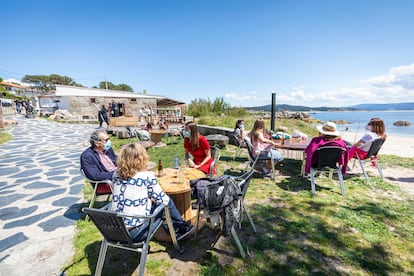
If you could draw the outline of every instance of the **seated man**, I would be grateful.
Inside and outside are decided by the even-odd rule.
[[[117,157],[111,147],[111,142],[108,135],[106,131],[102,129],[98,129],[93,132],[90,137],[90,142],[91,146],[88,148],[81,154],[80,159],[81,168],[82,168],[87,178],[94,180],[112,180],[112,176],[116,168]]]

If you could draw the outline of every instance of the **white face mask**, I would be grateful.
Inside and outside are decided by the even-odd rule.
[[[365,127],[365,130],[370,131],[371,131],[371,126],[367,124]]]
[[[104,150],[106,151],[110,149],[111,147],[111,141],[109,140],[105,143]]]

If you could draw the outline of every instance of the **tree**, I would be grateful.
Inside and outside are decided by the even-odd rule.
[[[78,86],[82,87],[82,85],[77,83],[70,77],[66,76],[61,76],[56,74],[52,74],[48,76],[44,75],[25,75],[22,79],[23,82],[32,83],[37,90],[43,92],[48,92],[56,89],[55,84],[73,86]]]
[[[115,90],[125,91],[132,92],[133,92],[132,86],[131,88],[129,85],[125,84],[119,84],[117,87],[119,88]]]
[[[126,84],[122,84],[116,85],[111,82],[107,81],[102,81],[101,83],[100,81],[98,88],[103,89],[113,90],[120,91],[124,91],[133,92],[133,90],[130,86]]]
[[[106,81],[101,81],[98,86],[98,88],[103,89],[116,90],[114,89],[115,85],[112,82]]]

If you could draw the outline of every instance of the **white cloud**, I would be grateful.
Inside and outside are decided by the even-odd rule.
[[[341,88],[341,89],[316,92],[306,90],[304,86],[299,86],[293,87],[287,91],[276,91],[276,104],[282,104],[297,105],[315,107],[325,106],[332,107],[340,107],[349,106],[366,103],[385,103],[414,102],[414,64],[403,66],[393,67],[385,74],[372,77],[366,80],[361,81],[360,85],[354,88]],[[271,103],[271,92],[267,91],[249,91],[251,92],[239,93],[234,92],[226,94],[226,98],[231,100],[231,105],[254,106],[266,105]]]
[[[250,92],[238,94],[233,92],[225,94],[225,99],[230,101],[233,106],[237,106],[241,104],[244,106],[250,106],[250,103],[256,103],[260,101],[257,97],[256,94],[258,93],[255,91],[250,91]]]
[[[361,86],[354,88],[344,88],[336,90],[312,93],[307,93],[304,87],[294,87],[282,98],[289,104],[315,106],[348,106],[365,103],[388,103],[409,102],[414,101],[414,64],[390,68],[388,73],[370,78],[361,82]]]
[[[365,81],[364,82],[376,87],[391,87],[391,86],[396,88],[400,87],[401,88],[410,90],[414,89],[414,64],[396,67],[391,68],[387,74],[371,78]]]

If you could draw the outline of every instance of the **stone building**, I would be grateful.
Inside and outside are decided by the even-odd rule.
[[[160,107],[167,107],[182,108],[185,103],[166,98],[167,97],[156,95],[149,95],[141,93],[137,93],[81,87],[56,85],[56,92],[53,94],[38,96],[36,106],[39,114],[46,115],[53,114],[57,109],[66,110],[79,119],[97,119],[98,112],[104,104],[107,109],[115,105],[119,111],[119,116],[138,116],[138,111],[142,108],[146,109],[150,108],[155,110]]]

